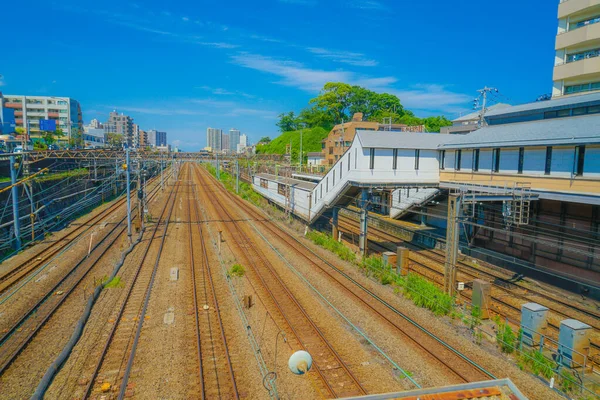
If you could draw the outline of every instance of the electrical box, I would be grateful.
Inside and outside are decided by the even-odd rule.
[[[396,268],[398,275],[407,275],[409,267],[409,261],[410,249],[403,247],[399,246],[397,247]]]
[[[590,338],[592,331],[591,326],[577,320],[571,319],[561,321],[559,332],[559,339],[558,352],[561,357],[562,365],[573,368],[584,366],[585,357],[589,354],[590,342]]]
[[[523,343],[531,347],[536,346],[540,343],[541,335],[545,335],[548,324],[547,321],[548,308],[536,303],[526,303],[521,306],[521,327],[523,330]]]
[[[382,255],[383,260],[385,265],[391,267],[397,264],[397,254],[393,252],[384,252]]]
[[[472,301],[473,307],[479,307],[481,314],[481,319],[489,319],[489,307],[491,303],[490,299],[491,297],[491,284],[488,282],[480,279],[475,279],[473,282]]]

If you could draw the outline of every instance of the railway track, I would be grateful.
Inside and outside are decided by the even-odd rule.
[[[42,330],[46,324],[56,313],[63,304],[69,299],[71,295],[89,275],[104,257],[108,251],[122,236],[126,229],[125,216],[115,224],[109,232],[91,249],[90,256],[85,256],[68,270],[66,274],[37,300],[33,303],[31,307],[6,329],[2,333],[0,337],[0,376],[2,376],[18,357]],[[157,195],[156,189],[151,196]]]
[[[506,276],[502,276],[483,269],[477,268],[466,263],[458,261],[457,265],[460,273],[465,274],[466,280],[487,277],[492,283],[495,289],[515,297],[526,302],[536,302],[547,307],[556,314],[568,318],[572,318],[579,319],[593,327],[598,332],[600,332],[600,312],[593,311],[557,298],[528,287],[520,285],[519,282],[506,282]],[[429,249],[410,243],[413,248],[419,249],[418,255],[430,260],[443,267],[445,260],[445,256]],[[388,251],[396,249],[385,245],[385,242],[403,242],[402,240],[380,229],[369,226],[369,232],[375,232],[375,237],[382,239],[384,243],[377,244]],[[356,227],[354,227],[355,220],[340,215],[339,219],[346,222],[346,226],[352,233],[356,234]],[[526,295],[517,293],[509,287],[518,288],[529,293]],[[565,309],[574,311],[583,315],[578,316],[568,312]],[[498,297],[493,298],[500,303],[507,303]],[[439,270],[438,273],[443,274]]]
[[[495,378],[491,373],[459,352],[447,343],[406,315],[398,310],[337,267],[321,257],[303,243],[273,222],[265,223],[265,218],[242,200],[230,194],[223,188],[219,186],[224,196],[228,196],[235,204],[276,237],[285,243],[286,247],[292,249],[301,258],[321,272],[323,276],[332,282],[350,296],[393,328],[409,342],[419,349],[429,358],[434,360],[442,365],[444,369],[451,371],[460,382],[469,382]]]
[[[196,341],[197,349],[199,379],[201,387],[201,399],[227,398],[232,399],[239,399],[239,395],[224,328],[221,316],[206,245],[204,239],[204,231],[200,222],[201,218],[196,199],[198,198],[195,187],[195,183],[190,173],[191,169],[190,165],[186,164],[191,191],[188,195],[187,209],[190,220],[188,224],[189,244],[189,256],[194,308]],[[199,252],[195,250],[199,243]]]
[[[221,201],[210,201],[208,194],[210,187],[217,185],[214,180],[210,181],[205,172],[194,165],[194,170],[199,182],[205,190],[202,191],[207,203],[210,203],[225,225],[230,228],[233,246],[244,264],[249,266],[253,274],[258,280],[279,313],[282,321],[281,326],[286,326],[301,347],[313,355],[314,363],[313,369],[319,380],[319,390],[331,397],[346,397],[366,394],[366,390],[353,374],[337,352],[302,306],[292,294],[281,279],[265,256],[257,249],[257,245],[245,231],[242,227],[240,221],[234,217],[234,212]]]
[[[72,244],[84,236],[89,231],[108,218],[122,206],[126,203],[126,198],[122,197],[115,201],[107,208],[79,225],[70,232],[59,239],[53,242],[48,246],[40,250],[33,254],[26,260],[0,275],[0,296],[1,296],[27,277],[32,272],[44,264],[49,262]],[[155,176],[153,180],[158,179]]]
[[[170,219],[174,208],[176,196],[180,186],[178,179],[177,182],[172,188],[143,251],[142,257],[136,268],[130,284],[127,286],[123,301],[112,319],[113,323],[92,370],[86,377],[88,383],[84,391],[84,398],[88,398],[94,394],[101,394],[119,387],[119,398],[123,398],[126,391],[130,372],[145,316],[150,294],[164,243]],[[160,241],[153,268],[146,264],[152,246],[156,240]]]

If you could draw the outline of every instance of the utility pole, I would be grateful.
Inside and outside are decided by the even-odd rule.
[[[138,215],[140,223],[140,230],[143,226],[143,218],[144,214],[143,203],[143,198],[142,175],[142,171],[141,156],[138,156],[137,163],[137,168],[138,172],[137,177],[137,188],[138,194],[137,192],[138,202]]]
[[[165,190],[164,189],[164,185],[163,184],[164,180],[163,175],[163,164],[162,153],[160,153],[160,163],[161,179],[160,184],[161,182],[161,191]]]
[[[114,189],[114,193],[115,197],[117,195],[118,185],[118,181],[119,171],[118,162],[119,162],[118,158],[115,158],[115,172]]]
[[[444,284],[446,293],[452,296],[454,293],[456,281],[456,265],[458,254],[458,247],[460,235],[459,224],[459,219],[461,215],[462,201],[462,195],[450,194],[448,198],[448,215],[447,224],[446,247],[446,254],[444,276]]]
[[[219,161],[219,155],[217,151],[216,156],[216,179],[220,181]]]
[[[128,147],[126,150],[126,162],[125,166],[126,174],[127,198],[127,232],[130,244],[132,243],[131,220],[131,195],[130,190],[131,192],[130,173],[130,155],[129,153],[130,151]]]
[[[240,172],[238,159],[236,157],[236,164],[235,162],[236,172],[236,193],[239,194],[239,176]]]
[[[10,157],[10,165],[11,183],[12,187],[11,189],[13,208],[13,222],[15,238],[15,248],[18,252],[21,248],[20,225],[19,217],[18,192],[17,182],[16,159],[14,155]]]
[[[477,108],[479,104],[479,97],[483,98],[481,101],[482,103],[479,121],[479,127],[485,126],[485,121],[484,117],[486,112],[487,100],[487,94],[493,92],[498,93],[498,88],[492,88],[486,86],[482,89],[476,91],[480,93],[480,96],[474,100],[474,108]]]
[[[300,159],[299,157],[300,172],[302,171],[303,155],[303,132],[304,131],[300,130]]]

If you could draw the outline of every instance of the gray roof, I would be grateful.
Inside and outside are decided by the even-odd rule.
[[[452,139],[453,135],[434,133],[422,133],[400,132],[378,131],[357,130],[356,137],[364,148],[370,148],[412,149],[436,149],[440,144],[445,143]]]
[[[480,114],[480,110],[473,112],[462,116],[451,121],[454,123],[459,122],[470,121],[479,119]],[[504,103],[498,103],[486,108],[486,115],[490,115],[491,111],[505,109],[511,107],[511,105]]]
[[[586,116],[540,120],[518,123],[495,125],[490,125],[465,135],[449,135],[453,140],[439,146],[443,149],[465,148],[512,147],[540,145],[538,146],[587,144],[600,143],[600,114]]]
[[[321,152],[308,152],[307,155],[307,157],[320,157],[324,158],[324,154]]]
[[[317,185],[314,183],[302,180],[284,177],[278,176],[271,174],[264,173],[255,174],[257,177],[284,184],[307,190],[311,190]]]
[[[486,117],[492,117],[501,115],[528,114],[536,111],[548,109],[569,108],[569,106],[579,105],[584,106],[588,103],[596,103],[600,101],[600,92],[587,94],[568,96],[563,96],[545,101],[540,101],[514,106],[507,108],[493,110],[486,112]]]

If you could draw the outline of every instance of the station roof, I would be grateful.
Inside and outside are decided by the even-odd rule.
[[[545,101],[539,101],[513,106],[507,108],[489,109],[488,110],[485,115],[486,117],[507,116],[513,116],[519,114],[529,114],[536,111],[545,110],[551,110],[561,108],[568,108],[575,105],[583,107],[592,103],[596,103],[600,101],[600,92],[594,93],[570,96],[564,96]]]
[[[467,121],[471,121],[479,119],[481,110],[479,110],[462,116],[452,120],[453,123]],[[486,108],[486,115],[489,115],[493,111],[506,109],[511,107],[511,105],[504,103],[498,103]]]
[[[377,131],[357,130],[356,137],[364,148],[378,148],[401,149],[421,149],[425,150],[429,149],[433,150],[437,149],[440,144],[445,143],[453,139],[451,135],[435,133],[389,132],[391,131]]]
[[[519,400],[527,400],[527,397],[523,395],[509,378],[496,380],[477,382],[434,388],[417,389],[403,392],[387,393],[353,397],[349,397],[346,399],[377,400],[442,400],[446,399],[451,400],[461,399],[496,400],[510,399]]]
[[[264,173],[255,174],[257,177],[271,181],[287,185],[291,185],[295,187],[307,190],[312,190],[316,185],[316,183],[306,181],[292,178],[278,176],[276,175]]]
[[[547,146],[556,145],[600,144],[600,114],[575,117],[550,119],[499,125],[490,125],[465,135],[443,135],[451,137],[451,141],[441,144],[440,149],[482,148],[491,147]]]

